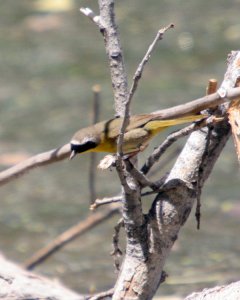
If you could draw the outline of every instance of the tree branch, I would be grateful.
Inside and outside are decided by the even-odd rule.
[[[25,270],[14,264],[8,261],[0,254],[0,266],[1,264],[0,273],[0,299],[3,300],[38,300],[48,300],[52,299],[57,300],[82,300],[87,299],[82,295],[80,295],[68,289],[63,286],[56,280],[50,280],[45,277],[39,275]]]
[[[63,146],[62,147],[38,154],[22,162],[21,162],[14,166],[1,172],[0,173],[0,186],[5,184],[25,174],[29,171],[38,167],[43,166],[57,162],[67,158],[70,154],[70,144],[67,144]]]
[[[44,261],[67,244],[78,237],[99,224],[104,221],[111,217],[119,211],[119,205],[114,205],[107,207],[109,208],[101,212],[97,212],[90,215],[85,220],[80,222],[64,232],[57,237],[49,244],[38,251],[30,258],[24,262],[24,267],[29,270],[33,269],[35,267]]]
[[[195,292],[183,299],[186,300],[216,300],[214,299],[221,300],[227,300],[225,299],[237,300],[239,299],[240,287],[240,281],[239,281],[226,285],[222,286],[218,286],[211,288],[205,289],[200,292]]]
[[[96,199],[96,167],[97,153],[93,152],[91,154],[90,152],[90,157],[89,176],[89,183],[90,199],[90,203],[93,204]],[[93,100],[93,117],[92,124],[94,124],[98,122],[99,121],[100,109],[100,95],[101,89],[100,85],[95,85],[92,87],[93,95],[94,95]]]
[[[136,90],[138,86],[138,83],[142,76],[143,71],[146,64],[149,60],[151,56],[151,55],[155,48],[158,42],[159,41],[163,39],[164,33],[168,30],[172,28],[174,28],[174,24],[169,24],[169,25],[159,30],[155,38],[149,47],[144,57],[138,67],[134,75],[132,85],[130,89],[128,102],[132,102],[131,101]]]
[[[226,91],[224,97],[221,97],[218,92],[197,99],[186,103],[169,108],[160,110],[153,112],[155,114],[161,114],[161,119],[165,119],[184,116],[185,115],[196,114],[205,109],[215,107],[223,103],[231,101],[240,96],[240,89],[239,87],[235,88],[231,88],[229,87]]]
[[[113,203],[118,202],[120,202],[122,200],[122,196],[121,195],[117,195],[117,196],[110,197],[106,197],[102,199],[96,199],[94,203],[90,206],[90,210],[94,210],[100,206]]]
[[[100,21],[103,27],[102,32],[104,37],[105,47],[109,63],[112,84],[114,96],[116,116],[123,116],[128,92],[128,86],[127,77],[125,69],[124,60],[119,38],[117,27],[115,21],[114,4],[114,0],[98,0],[99,7],[100,13]]]
[[[92,296],[86,297],[86,300],[96,300],[107,299],[107,298],[112,296],[114,292],[114,289],[112,289],[102,292],[96,294]]]

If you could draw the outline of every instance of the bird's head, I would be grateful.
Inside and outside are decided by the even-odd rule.
[[[88,128],[81,129],[81,130],[75,133],[70,142],[71,151],[70,158],[71,159],[73,159],[77,154],[92,151],[98,146],[100,142],[100,138],[97,133],[92,127],[88,127]]]

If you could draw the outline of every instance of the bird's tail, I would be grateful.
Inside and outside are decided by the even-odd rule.
[[[161,131],[169,127],[177,125],[191,122],[203,119],[207,117],[206,115],[188,115],[190,116],[185,116],[183,117],[170,119],[162,120],[154,120],[149,122],[145,125],[146,129],[153,131],[156,133]]]

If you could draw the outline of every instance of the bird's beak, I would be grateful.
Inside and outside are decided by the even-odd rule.
[[[74,150],[72,150],[70,155],[69,160],[72,160],[77,154],[78,153]]]

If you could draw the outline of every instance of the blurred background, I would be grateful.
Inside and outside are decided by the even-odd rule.
[[[92,86],[99,83],[102,88],[101,119],[108,118],[114,114],[111,84],[102,36],[94,24],[79,12],[79,7],[90,7],[97,12],[97,1],[65,0],[0,0],[0,98],[1,112],[0,135],[1,139],[0,162],[2,170],[32,155],[52,149],[67,143],[75,131],[90,124],[92,116]],[[184,0],[147,0],[124,0],[116,2],[116,13],[128,72],[130,80],[158,29],[170,23],[175,23],[175,29],[168,31],[154,52],[146,68],[131,108],[134,113],[145,113],[189,101],[204,95],[208,79],[215,78],[221,82],[226,68],[226,61],[229,51],[239,49],[240,41],[239,0],[188,1]],[[240,266],[239,253],[240,249],[239,228],[240,205],[239,200],[239,168],[233,144],[231,139],[218,161],[204,189],[202,196],[202,208],[201,231],[197,230],[193,211],[181,233],[164,269],[170,275],[161,288],[161,294],[184,296],[192,291],[233,281],[239,279]],[[0,249],[9,259],[21,263],[63,231],[89,215],[88,169],[90,156],[87,154],[70,162],[66,160],[50,166],[38,169],[1,187],[0,234]],[[104,290],[113,286],[116,276],[110,254],[113,228],[118,219],[117,215],[70,244],[35,270],[52,278],[60,278],[65,285],[81,293]],[[99,198],[114,195],[120,190],[116,172],[97,172],[97,194]],[[142,163],[150,151],[164,139],[164,133],[155,139],[148,151],[141,155]],[[163,170],[158,170],[158,177],[171,167],[174,161],[170,161]],[[145,199],[148,207],[153,198]],[[179,148],[185,141],[178,141]]]

